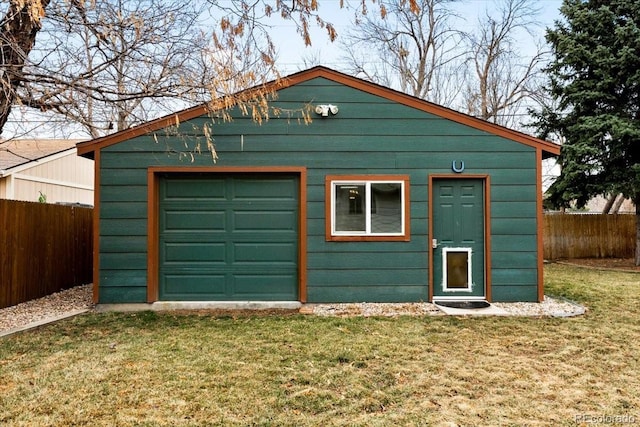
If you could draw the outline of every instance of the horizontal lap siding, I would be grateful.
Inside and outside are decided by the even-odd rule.
[[[100,243],[100,255],[99,259],[100,279],[99,303],[109,303],[146,302],[147,278],[147,176],[145,162],[140,162],[136,165],[131,164],[128,153],[104,151],[102,157],[107,159],[107,165],[101,164]]]
[[[491,229],[492,243],[492,298],[497,301],[537,301],[537,238],[536,199],[535,170],[524,170],[522,180],[528,175],[532,175],[529,179],[529,185],[525,182],[515,184],[498,181],[494,186],[492,177]],[[533,158],[528,164],[535,165]]]
[[[307,293],[309,302],[334,301],[418,301],[427,299],[428,261],[428,174],[451,173],[451,161],[465,161],[465,174],[489,174],[491,178],[493,296],[497,301],[519,295],[526,299],[536,299],[536,176],[535,149],[349,88],[321,79],[317,79],[281,91],[276,105],[293,110],[308,102],[336,104],[340,110],[336,116],[321,118],[313,114],[310,125],[299,122],[294,111],[260,124],[239,116],[232,122],[214,124],[212,133],[219,159],[214,165],[198,129],[211,120],[205,117],[179,124],[180,137],[164,131],[132,139],[103,149],[101,159],[101,231],[100,248],[101,302],[145,301],[146,295],[146,170],[148,166],[307,166],[307,261]],[[325,238],[325,175],[349,175],[372,174],[410,175],[411,237],[410,242],[327,242]],[[203,154],[191,156],[190,152],[198,142],[203,148]]]

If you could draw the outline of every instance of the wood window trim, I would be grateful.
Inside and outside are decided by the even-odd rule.
[[[325,231],[326,241],[340,242],[369,241],[402,241],[406,242],[410,241],[410,217],[410,179],[409,175],[325,175]],[[402,182],[403,187],[404,209],[404,233],[401,235],[333,235],[332,230],[332,184],[337,181],[353,181],[362,182],[385,181],[395,181]]]

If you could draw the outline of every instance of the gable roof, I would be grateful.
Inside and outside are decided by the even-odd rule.
[[[0,177],[26,169],[40,163],[45,163],[57,157],[74,153],[76,144],[82,140],[74,139],[75,140],[66,139],[15,139],[17,140],[0,141]]]
[[[323,78],[404,105],[483,131],[542,150],[544,158],[559,155],[560,151],[560,145],[536,138],[527,134],[485,121],[395,90],[348,75],[322,66],[318,66],[313,68],[293,74],[278,81],[273,81],[257,88],[247,89],[244,93],[266,88],[284,89],[317,78]],[[104,137],[93,140],[82,142],[77,145],[78,154],[93,158],[93,152],[135,137],[139,136],[173,125],[177,122],[182,122],[202,116],[210,112],[210,105],[202,104]]]

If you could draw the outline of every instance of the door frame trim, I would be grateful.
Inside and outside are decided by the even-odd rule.
[[[429,174],[428,177],[428,279],[428,301],[433,303],[434,291],[434,250],[431,243],[434,238],[433,215],[433,186],[435,180],[444,179],[469,179],[482,180],[483,184],[484,210],[484,249],[485,253],[484,260],[484,273],[485,295],[483,299],[492,302],[491,285],[491,235],[490,187],[490,175],[486,174]]]
[[[286,173],[299,175],[299,193],[298,268],[298,300],[304,304],[307,300],[307,167],[276,166],[256,167],[231,167],[209,166],[200,167],[178,166],[152,166],[147,169],[147,252],[147,303],[157,302],[159,297],[159,193],[160,175],[164,173],[181,174],[199,173],[224,174],[256,173],[271,174]]]

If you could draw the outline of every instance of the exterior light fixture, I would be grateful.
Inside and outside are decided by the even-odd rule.
[[[317,105],[315,109],[315,112],[323,117],[328,117],[330,113],[331,115],[335,115],[337,114],[339,110],[337,106],[331,104],[327,104],[325,105]]]

